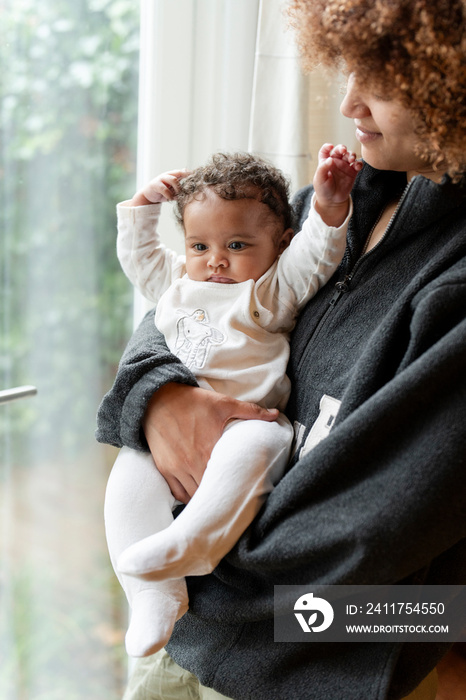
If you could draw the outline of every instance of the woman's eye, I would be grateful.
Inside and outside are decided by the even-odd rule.
[[[245,246],[245,244],[244,243],[235,241],[229,244],[230,249],[235,250],[242,250]]]

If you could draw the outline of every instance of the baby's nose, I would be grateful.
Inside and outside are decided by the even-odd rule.
[[[218,252],[213,252],[210,257],[209,261],[209,265],[212,267],[227,267],[228,263],[228,262],[225,256]]]

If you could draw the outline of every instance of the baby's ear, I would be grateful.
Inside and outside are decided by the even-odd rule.
[[[294,234],[294,232],[292,228],[287,228],[283,233],[280,239],[279,244],[279,251],[280,253],[288,247]]]

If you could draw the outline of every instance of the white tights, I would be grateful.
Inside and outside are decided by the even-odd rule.
[[[179,516],[174,521],[172,511],[178,503],[170,492],[167,482],[158,471],[150,454],[123,448],[116,461],[108,482],[105,503],[105,522],[108,546],[113,567],[131,607],[131,619],[126,639],[126,649],[131,656],[145,656],[154,653],[168,642],[175,622],[188,610],[188,596],[184,576],[209,574],[233,546],[257,514],[265,499],[282,475],[288,460],[293,435],[292,426],[281,414],[277,421],[270,423],[256,420],[244,421],[236,420],[229,423],[213,450],[202,480],[195,494]]]

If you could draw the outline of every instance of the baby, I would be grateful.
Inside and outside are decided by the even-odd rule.
[[[345,251],[347,222],[351,214],[350,190],[362,164],[344,146],[323,145],[313,182],[315,190],[311,211],[300,232],[294,236],[287,181],[275,167],[249,154],[215,154],[207,165],[192,171],[171,171],[158,176],[131,199],[118,205],[118,257],[127,276],[146,298],[157,303],[155,324],[165,337],[169,349],[194,373],[199,386],[257,404],[276,412],[276,421],[236,420],[229,422],[214,448],[199,488],[179,516],[173,519],[172,511],[178,504],[150,454],[123,448],[110,475],[106,496],[105,515],[108,544],[113,566],[131,606],[131,618],[125,648],[132,657],[153,654],[168,642],[175,623],[188,609],[188,596],[184,576],[210,574],[249,525],[287,466],[294,431],[283,414],[291,387],[286,371],[289,354],[289,336],[299,311],[335,271]],[[185,255],[181,257],[161,244],[156,228],[162,203],[174,199],[185,236]]]

